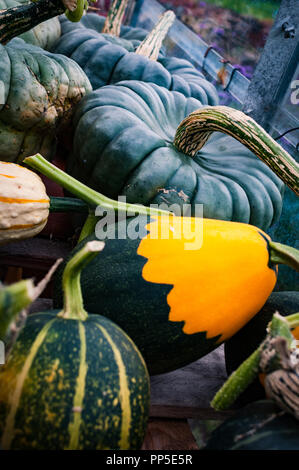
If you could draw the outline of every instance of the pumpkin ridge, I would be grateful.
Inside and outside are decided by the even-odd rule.
[[[80,432],[80,427],[82,422],[80,409],[82,409],[83,402],[85,393],[86,379],[86,375],[88,370],[88,366],[86,362],[86,335],[84,323],[85,322],[79,321],[78,324],[80,342],[79,365],[79,369],[77,377],[76,386],[73,402],[73,416],[69,423],[68,429],[70,436],[69,444],[67,449],[77,449],[78,447]]]
[[[125,449],[130,447],[129,439],[129,435],[126,434],[126,429],[130,429],[132,417],[131,414],[132,413],[130,399],[130,392],[127,380],[126,368],[119,351],[107,330],[103,326],[96,322],[96,326],[100,329],[111,349],[116,363],[118,367],[119,375],[119,384],[120,388],[119,393],[119,400],[121,405],[123,418],[122,421],[121,434],[119,443],[119,447]]]
[[[136,165],[130,169],[125,178],[125,182],[121,188],[117,193],[110,194],[110,197],[116,197],[125,193],[125,189],[126,187],[129,183],[128,182],[131,178],[135,172],[135,171],[139,169],[143,162],[155,149],[157,149],[161,148],[161,142],[157,142],[158,143],[152,145],[154,146],[144,155],[140,155],[140,159]],[[109,147],[113,141],[117,140],[117,139],[120,135],[128,130],[132,126],[128,126],[119,131],[113,138],[110,142],[107,142],[107,144],[103,149],[101,153],[101,157],[104,156],[106,149],[109,151]],[[101,164],[100,163],[100,158],[96,163],[94,170],[96,170],[97,165]]]
[[[16,415],[17,411],[21,398],[24,384],[34,360],[47,335],[47,334],[55,320],[54,318],[44,326],[39,332],[31,346],[29,353],[26,358],[25,362],[21,371],[18,375],[15,389],[11,397],[11,403],[10,410],[7,416],[5,424],[1,442],[1,446],[5,449],[10,447],[10,445],[14,438],[13,433]]]

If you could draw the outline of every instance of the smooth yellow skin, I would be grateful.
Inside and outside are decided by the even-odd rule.
[[[49,211],[50,200],[46,193],[45,187],[40,177],[32,171],[16,164],[0,161],[0,244],[19,239],[31,237],[35,235],[41,231],[47,222]]]
[[[220,335],[219,342],[225,341],[232,336],[250,320],[263,306],[275,286],[278,271],[268,267],[269,255],[265,238],[270,239],[267,235],[254,226],[234,222],[184,217],[153,217],[154,221],[145,226],[150,233],[140,242],[138,254],[148,259],[142,271],[143,278],[148,282],[174,285],[167,298],[170,309],[169,320],[175,322],[184,322],[183,332],[190,335],[199,332],[207,332],[207,337],[211,338]],[[199,230],[202,230],[202,246],[194,242],[195,249],[190,249],[190,241],[196,238]]]

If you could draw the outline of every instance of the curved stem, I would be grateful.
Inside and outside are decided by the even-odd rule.
[[[239,141],[271,168],[289,188],[299,195],[299,164],[259,125],[251,118],[242,112],[226,106],[207,106],[193,112],[186,118],[180,124],[175,135],[174,144],[180,151],[193,157],[206,143],[212,132],[217,131],[230,135]]]
[[[277,242],[269,241],[270,255],[270,259],[273,264],[283,264],[288,266],[299,272],[299,250],[289,246],[281,244]]]
[[[211,403],[212,407],[217,410],[224,410],[230,407],[238,397],[253,381],[259,373],[259,367],[261,355],[265,342],[264,340],[261,345],[232,373],[228,379],[216,394]],[[290,330],[299,327],[299,314],[293,314],[289,316],[283,317],[276,312],[273,316],[268,328],[268,335],[271,337],[282,337],[286,339],[289,347],[290,347],[294,338]]]
[[[66,10],[61,0],[39,0],[37,1],[0,11],[0,43],[5,44],[15,37],[31,29],[42,22],[61,14]]]
[[[24,163],[38,171],[53,181],[57,183],[80,199],[84,201],[92,208],[99,206],[109,210],[138,213],[144,215],[165,215],[169,216],[170,212],[134,204],[125,203],[121,201],[115,201],[90,188],[69,175],[49,162],[39,154],[35,155],[24,159]]]
[[[87,217],[82,229],[78,240],[78,244],[84,239],[90,235],[95,232],[95,228],[98,221],[98,217],[96,217],[93,213],[89,213],[89,214]]]
[[[259,369],[259,365],[261,353],[261,346],[250,355],[248,359],[244,361],[238,369],[232,373],[228,379],[216,394],[211,402],[211,406],[216,410],[223,410],[227,409],[235,402],[238,397],[254,380],[258,374]]]
[[[50,212],[71,212],[88,213],[89,207],[88,209],[88,205],[79,199],[74,198],[62,197],[50,197],[50,206],[49,208]]]
[[[114,0],[110,6],[104,25],[102,32],[103,33],[119,37],[124,16],[129,0]]]
[[[166,36],[176,17],[173,11],[169,10],[164,13],[160,18],[158,22],[153,29],[147,36],[140,44],[136,50],[135,53],[146,57],[154,61],[158,59],[159,54],[163,41]]]
[[[105,244],[99,241],[93,241],[85,244],[85,246],[74,255],[67,263],[63,273],[62,282],[64,297],[64,306],[62,311],[58,313],[58,316],[67,319],[81,320],[83,321],[87,319],[88,313],[84,310],[82,294],[80,282],[81,273],[84,267],[104,248]]]
[[[3,340],[8,330],[9,326],[14,320],[17,315],[24,309],[32,303],[34,299],[35,288],[32,280],[23,280],[8,286],[0,287],[0,340]]]

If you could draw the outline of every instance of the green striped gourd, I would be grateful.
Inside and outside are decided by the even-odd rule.
[[[29,315],[10,353],[6,364],[0,368],[0,448],[5,449],[33,449],[54,450],[73,449],[124,450],[140,448],[144,437],[149,405],[149,378],[144,362],[135,345],[123,331],[109,320],[101,316],[89,315],[83,308],[80,286],[80,274],[82,267],[104,247],[101,241],[85,245],[78,255],[69,262],[64,272],[63,283],[65,299],[63,311],[50,311]]]

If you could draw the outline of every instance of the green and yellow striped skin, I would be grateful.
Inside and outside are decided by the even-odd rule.
[[[58,311],[51,311],[29,316],[26,324],[13,348],[6,365],[0,368],[0,449],[78,449],[123,450],[140,448],[144,438],[149,406],[149,378],[143,359],[133,342],[121,329],[104,317],[92,315],[85,321],[70,320],[57,317]]]

